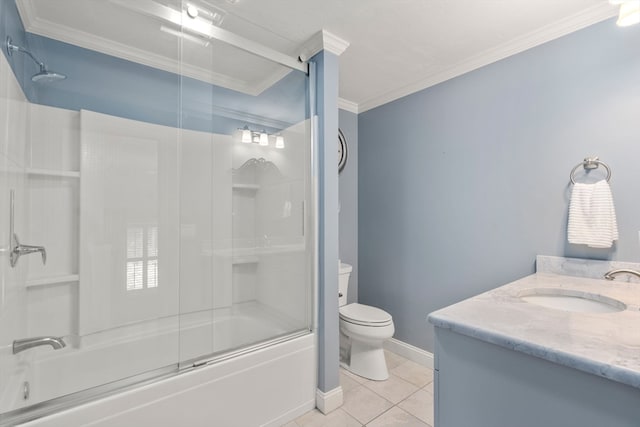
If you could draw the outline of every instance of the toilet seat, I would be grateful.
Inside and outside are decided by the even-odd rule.
[[[378,308],[356,303],[353,303],[339,308],[339,317],[343,321],[357,325],[373,327],[383,327],[392,324],[392,316],[388,313]]]

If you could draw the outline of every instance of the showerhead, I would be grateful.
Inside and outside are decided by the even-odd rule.
[[[46,83],[53,82],[66,79],[68,77],[65,75],[44,69],[39,72],[33,75],[31,79],[34,82],[39,82]]]
[[[7,52],[10,58],[15,51],[23,53],[29,56],[40,68],[39,72],[32,76],[31,80],[34,82],[41,82],[46,83],[53,82],[61,80],[66,79],[66,75],[59,73],[53,72],[48,70],[46,66],[43,62],[38,60],[32,53],[23,48],[12,43],[12,40],[10,36],[7,36],[5,46]]]

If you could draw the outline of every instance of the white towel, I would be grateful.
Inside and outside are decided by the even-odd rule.
[[[595,248],[610,248],[614,241],[618,239],[618,232],[615,211],[610,187],[605,179],[592,184],[575,183],[573,187],[569,209],[568,232],[568,241],[573,244],[583,244]]]

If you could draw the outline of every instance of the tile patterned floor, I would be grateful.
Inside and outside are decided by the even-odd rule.
[[[282,427],[401,427],[433,427],[433,371],[398,355],[384,350],[390,375],[389,379],[381,382],[368,380],[341,369],[340,380],[344,395],[344,402],[342,407],[326,415],[316,410],[311,411]]]

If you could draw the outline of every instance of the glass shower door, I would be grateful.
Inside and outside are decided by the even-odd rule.
[[[13,2],[3,2],[3,23],[13,20],[2,32],[11,30],[11,40],[45,60],[50,68],[67,75],[65,81],[35,82],[28,76],[35,64],[23,55],[0,55],[0,126],[12,133],[0,132],[0,176],[0,235],[2,239],[0,315],[0,424],[5,420],[3,414],[86,390],[103,391],[111,383],[141,380],[159,373],[176,371],[179,355],[179,269],[178,166],[180,75],[160,70],[102,52],[24,32],[19,14]],[[112,1],[93,0],[85,2],[33,0],[39,13],[46,13],[49,7],[68,9],[69,14],[114,16],[137,31],[123,32],[122,46],[133,46],[146,29],[157,26],[155,20]],[[9,237],[9,190],[14,190],[15,232],[22,244],[42,246],[46,251],[46,264],[40,253],[23,254],[12,267],[8,256],[17,243]],[[175,37],[167,37],[162,46],[166,61],[180,68],[180,46]],[[130,49],[126,55],[152,56],[158,52]]]
[[[11,32],[12,41],[47,62],[47,66],[67,77],[53,81],[31,80],[39,67],[23,54],[0,55],[0,230],[0,345],[0,424],[85,398],[167,373],[177,373],[182,366],[307,332],[311,329],[314,255],[311,165],[311,128],[308,113],[308,76],[196,32],[182,0],[143,1],[107,0],[29,0],[26,10],[10,0],[1,2],[0,34]],[[72,42],[37,35],[22,27],[27,9],[90,37]],[[10,230],[11,211],[19,242],[46,249],[46,264],[40,252],[25,254],[12,266],[9,257],[17,242]],[[217,26],[225,12],[204,1],[198,1],[198,23]],[[247,24],[228,14],[224,26],[231,31]],[[280,40],[282,51],[293,51],[286,41]],[[115,26],[123,30],[103,35],[104,30]]]
[[[25,271],[11,267],[10,263],[11,217],[14,217],[14,229],[24,230],[26,209],[27,204],[24,196],[25,178],[23,171],[25,167],[25,151],[28,104],[6,58],[0,55],[0,136],[0,243],[0,328],[0,414],[24,405],[22,397],[19,392],[29,374],[27,365],[13,358],[12,349],[13,339],[27,335],[26,291],[22,285],[25,280]]]
[[[191,54],[208,67],[209,75],[201,77],[208,81],[182,76],[181,181],[181,254],[180,261],[181,361],[185,367],[227,353],[310,329],[311,325],[312,270],[313,248],[310,168],[311,154],[311,128],[306,116],[308,100],[308,76],[212,39],[206,47],[184,38],[182,43],[186,62]],[[234,81],[221,81],[220,76],[228,72],[230,64],[220,59],[234,57]]]
[[[254,139],[249,143],[242,142],[242,130],[234,139],[233,164],[232,207],[233,211],[232,310],[238,321],[233,330],[224,330],[230,338],[229,347],[242,346],[272,339],[310,328],[311,265],[308,256],[312,250],[311,227],[307,222],[311,200],[309,190],[310,128],[308,120],[294,121],[303,117],[304,111],[297,111],[293,101],[291,122],[265,129],[262,123],[248,123]],[[278,84],[304,87],[304,76],[292,72]]]
[[[289,71],[259,95],[247,107],[248,112],[261,111],[261,115],[251,114],[251,119],[240,122],[232,140],[232,255],[231,312],[233,321],[221,324],[219,341],[221,348],[237,348],[289,336],[299,332],[309,331],[311,326],[312,264],[313,245],[310,167],[311,161],[311,125],[306,116],[308,76],[299,71]]]

